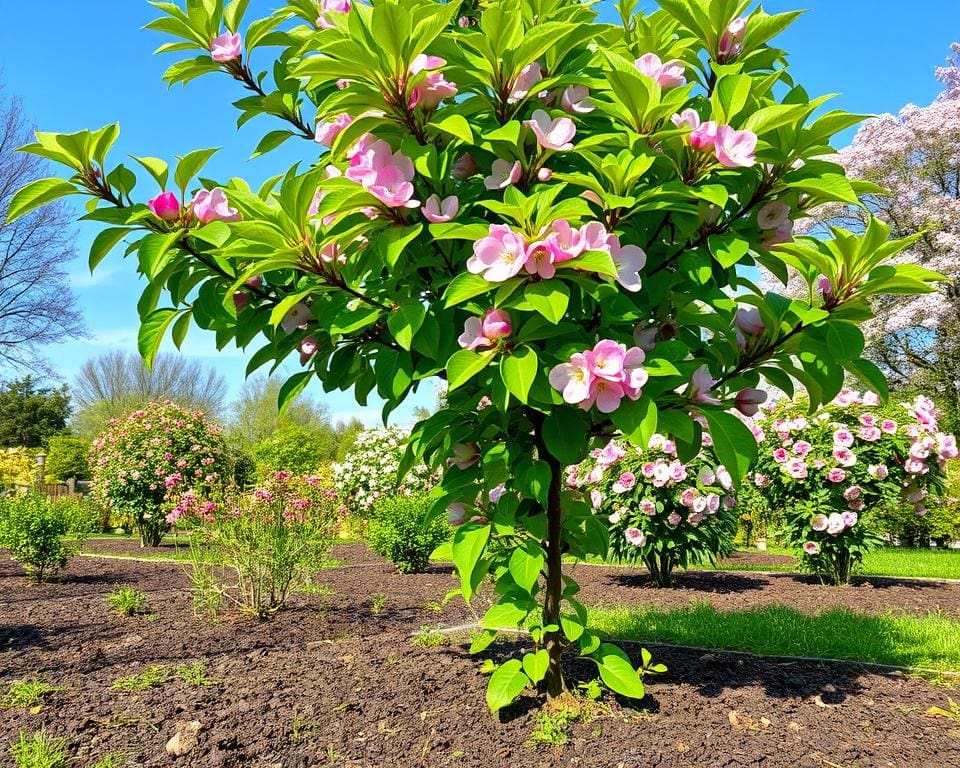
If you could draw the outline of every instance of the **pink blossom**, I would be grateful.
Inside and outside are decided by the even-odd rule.
[[[483,318],[471,317],[465,322],[464,331],[458,339],[459,346],[469,349],[495,346],[498,340],[510,335],[512,331],[512,326],[509,314],[505,310],[491,308],[487,310]]]
[[[687,521],[691,526],[696,527],[703,521],[704,517],[702,509],[693,511],[687,515]],[[697,501],[703,501],[701,498]]]
[[[317,26],[322,29],[330,28],[334,26],[335,17],[330,14],[347,14],[351,9],[351,4],[350,0],[321,0],[320,5],[321,12],[317,20]]]
[[[713,121],[707,121],[698,125],[691,133],[688,138],[692,148],[698,150],[704,150],[713,148],[718,136],[719,126],[717,122]]]
[[[827,530],[829,521],[827,516],[823,514],[815,514],[811,522],[811,527],[814,531],[821,532]]]
[[[938,452],[941,458],[946,459],[955,459],[960,455],[955,436],[941,433],[937,435],[938,447]]]
[[[281,321],[281,326],[285,332],[290,333],[299,329],[305,329],[308,323],[312,318],[312,314],[307,306],[302,303],[298,303],[288,310]]]
[[[539,109],[533,112],[532,119],[526,121],[526,125],[531,128],[536,137],[538,143],[541,148],[552,151],[566,151],[573,148],[571,141],[577,131],[572,120],[567,117],[562,117],[551,120],[550,116],[545,110]]]
[[[718,128],[714,145],[717,159],[720,164],[727,168],[744,167],[751,167],[756,163],[754,153],[757,142],[757,135],[748,130],[738,131],[727,125],[722,125]]]
[[[722,488],[727,491],[731,490],[733,486],[732,478],[728,470],[722,465],[718,466],[716,471],[718,479]]]
[[[455,443],[451,449],[451,457],[449,461],[450,464],[457,467],[462,470],[466,470],[475,464],[480,458],[479,447],[474,443]]]
[[[545,167],[541,167],[537,172],[537,179],[543,182],[549,181],[553,177],[553,173],[550,168]]]
[[[726,63],[737,57],[740,53],[742,49],[742,42],[745,34],[747,23],[745,19],[741,18],[737,18],[729,23],[720,39],[717,54],[717,59],[719,63]]]
[[[888,468],[883,464],[878,465],[868,465],[868,473],[880,480],[884,479],[888,476],[889,472]]]
[[[862,492],[862,488],[858,485],[853,485],[844,490],[843,495],[844,499],[848,501],[852,501],[860,498]]]
[[[720,399],[710,394],[716,381],[711,375],[708,367],[705,365],[698,368],[694,373],[686,393],[688,398],[694,403],[712,404],[716,405],[720,403]]]
[[[828,518],[827,533],[835,536],[845,531],[846,525],[841,514],[837,513],[831,513]]]
[[[233,222],[240,221],[241,217],[237,210],[229,206],[229,202],[226,194],[222,188],[217,187],[211,190],[199,190],[189,205],[189,209],[199,222],[206,224],[214,221]]]
[[[787,225],[789,221],[790,207],[783,201],[775,200],[768,203],[761,208],[757,214],[757,223],[761,230],[775,230],[783,226]]]
[[[640,501],[639,506],[640,510],[649,516],[656,516],[657,510],[655,502],[649,499],[644,499]]]
[[[415,75],[423,71],[428,71],[423,79],[413,87],[408,104],[409,109],[420,106],[428,110],[434,109],[443,99],[451,98],[457,94],[458,89],[456,84],[446,80],[441,72],[436,70],[445,65],[446,61],[439,57],[420,54],[414,58],[409,70],[411,75]]]
[[[693,108],[687,108],[681,112],[672,116],[671,121],[676,127],[681,128],[686,126],[693,130],[699,128],[701,124],[701,119],[698,113]]]
[[[833,404],[843,407],[859,402],[860,398],[857,392],[848,388],[843,387],[834,399]]]
[[[601,505],[603,500],[603,495],[597,490],[591,490],[590,493],[591,505],[594,509],[598,509]]]
[[[864,391],[862,398],[862,403],[867,406],[874,406],[879,405],[880,401],[879,396],[875,392],[871,391]]]
[[[806,554],[810,556],[813,556],[818,554],[820,550],[819,546],[816,542],[812,541],[805,542],[803,547]]]
[[[794,454],[800,457],[804,457],[808,455],[813,446],[806,440],[798,440],[792,447]]]
[[[624,535],[629,543],[636,547],[642,547],[646,542],[646,537],[640,529],[633,527],[625,529]]]
[[[515,103],[525,98],[533,87],[543,79],[542,71],[538,62],[534,61],[524,67],[509,86],[508,103]]]
[[[904,470],[909,474],[926,474],[929,470],[924,461],[912,458],[909,458],[904,464]]]
[[[754,307],[746,308],[740,307],[737,311],[734,317],[733,323],[738,332],[744,336],[758,336],[764,333],[766,328],[758,309]]]
[[[621,519],[621,515],[619,511],[615,511],[608,516],[608,521],[612,524],[618,524]]]
[[[488,497],[491,502],[495,504],[506,494],[506,487],[504,483],[500,483],[500,484],[491,489],[488,493]]]
[[[846,528],[852,528],[857,522],[859,518],[857,513],[854,509],[853,511],[846,511],[840,514]],[[862,506],[862,501],[857,502]]]
[[[711,486],[716,482],[717,478],[716,473],[708,467],[702,467],[698,474],[697,481],[704,486]]]
[[[447,508],[447,520],[450,525],[460,525],[466,521],[467,517],[467,511],[465,505],[460,502],[453,502]]]
[[[438,195],[432,194],[426,201],[422,208],[423,214],[426,219],[433,223],[443,223],[448,222],[455,218],[459,209],[459,201],[457,196],[453,195],[446,197],[441,201]]]
[[[163,192],[149,200],[147,204],[151,212],[157,217],[165,221],[177,221],[180,217],[181,207],[178,199],[174,192]]]
[[[889,419],[883,419],[880,425],[881,431],[888,434],[892,434],[896,433],[898,426],[896,421]]]
[[[485,279],[491,282],[502,282],[516,275],[523,267],[527,257],[523,236],[513,232],[508,225],[495,224],[490,226],[489,235],[473,243],[473,255],[466,262],[467,270],[474,274],[482,274]]]
[[[674,527],[680,524],[682,518],[677,512],[673,512],[668,515],[667,520],[668,524]]]
[[[479,169],[474,157],[468,153],[464,153],[457,159],[452,168],[450,174],[453,179],[459,181],[463,181],[477,173]]]
[[[839,468],[831,468],[826,475],[827,480],[833,483],[840,483],[844,481],[846,477],[846,470]]]
[[[529,274],[538,275],[545,279],[552,278],[556,272],[555,264],[559,260],[557,256],[563,252],[549,239],[530,243],[527,247],[524,267]]]
[[[679,500],[682,505],[686,507],[691,507],[698,496],[697,490],[691,487],[685,489],[680,495]]]
[[[784,467],[788,475],[794,479],[803,479],[807,477],[808,473],[808,467],[805,460],[798,458],[794,458],[787,461]]]
[[[565,89],[561,98],[561,107],[567,112],[583,114],[591,112],[596,109],[589,97],[589,90],[586,86],[578,85],[571,85]]]
[[[300,364],[305,366],[316,353],[318,349],[318,343],[314,337],[308,337],[302,341],[299,348],[300,352]]]
[[[394,152],[389,144],[382,140],[377,140],[350,158],[350,166],[345,173],[346,177],[359,183],[388,207],[403,207],[412,208],[419,207],[420,201],[413,199],[414,189],[412,183],[415,173],[413,162],[399,151]]]
[[[854,436],[847,428],[838,428],[834,433],[833,438],[835,447],[846,448],[850,448],[854,443]]]
[[[616,493],[620,494],[630,490],[636,485],[636,479],[633,473],[629,472],[623,472],[620,476],[612,485],[612,490]]]
[[[833,457],[842,467],[850,467],[855,465],[857,461],[856,455],[847,448],[838,447],[833,449]]]
[[[682,62],[675,60],[664,62],[654,53],[648,53],[635,60],[635,67],[640,73],[654,80],[662,87],[667,88],[685,85],[685,68]]]
[[[215,62],[224,63],[240,58],[242,53],[242,42],[240,33],[232,34],[228,30],[212,40],[209,48],[211,57]]]
[[[571,356],[569,362],[560,364],[551,369],[548,377],[550,385],[562,393],[565,402],[572,404],[578,404],[586,400],[590,394],[591,375],[587,361],[583,353],[576,353]]]
[[[610,441],[603,449],[599,449],[591,452],[591,456],[596,459],[601,466],[608,467],[620,460],[626,455],[626,451],[614,442]]]
[[[781,447],[773,450],[772,457],[776,463],[784,463],[788,460],[789,456],[787,450]]]
[[[737,393],[735,402],[737,409],[744,415],[750,417],[756,415],[761,404],[766,401],[768,395],[766,391],[752,388],[744,388]]]
[[[347,127],[353,122],[352,116],[346,113],[342,113],[333,118],[317,124],[316,129],[315,141],[328,148],[332,146],[337,136]]]
[[[646,253],[639,247],[633,244],[621,246],[619,239],[616,235],[610,234],[607,239],[609,252],[617,270],[615,281],[631,292],[637,292],[641,290],[642,284],[640,276],[640,272],[646,264]]]
[[[707,514],[711,515],[716,514],[719,510],[721,502],[719,494],[714,493],[708,493],[705,498]]]
[[[604,340],[597,343],[593,349],[584,353],[591,376],[597,378],[601,378],[616,382],[623,381],[623,364],[626,351],[625,346],[611,340]]]
[[[518,182],[522,174],[522,166],[518,160],[512,164],[507,160],[503,159],[497,159],[492,162],[491,174],[484,179],[484,185],[489,190],[501,190]]]
[[[870,442],[875,442],[881,438],[882,434],[881,430],[873,425],[869,427],[861,427],[858,431],[858,436],[865,441]]]
[[[587,398],[580,403],[581,408],[586,410],[595,405],[600,413],[612,413],[617,409],[626,393],[621,383],[600,379],[593,379],[590,384]]]

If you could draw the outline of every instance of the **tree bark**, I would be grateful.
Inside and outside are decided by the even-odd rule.
[[[562,670],[563,638],[559,628],[563,586],[562,573],[562,527],[561,486],[563,473],[560,464],[546,449],[540,437],[538,428],[537,432],[539,447],[540,460],[547,463],[551,471],[546,510],[548,525],[546,549],[547,553],[546,580],[544,596],[543,625],[554,625],[559,629],[545,633],[544,644],[549,656],[549,663],[545,679],[546,691],[549,700],[557,699],[568,693]]]

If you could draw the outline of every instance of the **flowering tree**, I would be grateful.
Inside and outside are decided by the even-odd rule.
[[[398,472],[404,453],[404,447],[411,430],[401,427],[366,429],[359,433],[343,461],[333,465],[333,474],[336,487],[354,514],[367,515],[378,499],[410,491],[424,492],[430,490],[436,479],[431,471],[421,462],[410,465],[402,476]]]
[[[167,401],[150,404],[122,419],[109,421],[106,431],[93,441],[90,457],[94,494],[97,500],[131,521],[138,528],[143,546],[158,546],[169,523],[167,517],[185,490],[191,487],[218,484],[228,469],[226,446],[220,427],[208,422],[199,411],[190,411]]]
[[[802,564],[833,583],[846,583],[864,552],[880,543],[869,514],[884,506],[912,505],[914,513],[920,517],[928,512],[923,499],[944,489],[946,460],[959,456],[955,438],[938,430],[937,411],[929,398],[919,397],[912,403],[882,405],[875,393],[843,389],[830,404],[810,415],[806,403],[783,401],[756,419],[753,427],[762,447],[753,480],[774,506],[783,508],[787,522],[787,532],[794,545],[803,547]]]
[[[659,434],[654,434],[645,450],[638,446],[624,446],[613,440],[604,448],[591,451],[591,460],[568,470],[568,484],[574,487],[588,487],[592,507],[608,516],[610,527],[610,554],[620,560],[641,561],[646,565],[655,586],[671,586],[674,568],[707,562],[733,551],[737,522],[731,475],[713,456],[709,445],[709,434],[704,435],[705,448],[693,460],[684,462],[678,459],[676,445]]]
[[[960,150],[960,44],[954,44],[948,66],[937,69],[936,76],[946,87],[935,102],[923,107],[908,103],[898,115],[883,114],[861,126],[851,145],[840,152],[836,160],[846,168],[848,174],[872,183],[861,188],[863,206],[836,201],[811,211],[811,217],[800,223],[800,229],[824,232],[829,224],[861,231],[874,216],[891,226],[896,238],[923,233],[895,258],[899,264],[916,264],[945,273],[950,279],[940,291],[907,299],[881,299],[874,302],[877,317],[866,325],[873,358],[881,362],[900,382],[908,382],[919,370],[938,382],[937,397],[949,397],[952,410],[958,407],[959,354],[954,340],[960,321]]]
[[[33,184],[16,194],[11,218],[68,193],[92,197],[88,218],[106,224],[90,255],[95,266],[120,238],[132,239],[149,286],[141,305],[140,349],[149,361],[168,328],[178,344],[192,322],[215,333],[219,344],[257,345],[249,370],[295,357],[303,367],[281,387],[285,404],[317,376],[327,388],[352,389],[361,403],[376,389],[387,417],[422,381],[440,376],[449,387],[443,407],[413,428],[401,474],[419,459],[444,470],[434,505],[479,506],[456,529],[452,549],[466,600],[489,574],[497,578],[497,601],[484,616],[475,651],[490,645],[498,629],[525,624],[535,649],[498,667],[488,683],[488,705],[498,711],[532,682],[553,698],[566,694],[561,657],[568,648],[596,661],[602,680],[622,695],[642,696],[644,687],[625,653],[591,631],[571,578],[562,572],[562,554],[582,558],[607,552],[607,525],[577,492],[563,489],[563,470],[619,431],[627,442],[645,446],[656,429],[674,440],[682,461],[697,455],[705,422],[717,456],[738,484],[757,454],[754,436],[729,408],[754,408],[761,376],[786,389],[801,381],[814,403],[833,399],[849,370],[883,393],[884,379],[861,355],[868,297],[888,293],[924,293],[937,274],[911,265],[884,266],[914,240],[892,240],[880,221],[858,235],[839,231],[832,240],[783,243],[788,221],[817,204],[858,201],[842,167],[822,158],[834,133],[858,120],[839,111],[812,118],[821,103],[792,82],[782,52],[768,44],[797,14],[768,15],[747,0],[660,0],[660,10],[642,15],[631,0],[619,4],[622,25],[598,23],[595,9],[572,0],[493,0],[482,7],[424,0],[374,0],[371,6],[342,0],[296,0],[241,31],[245,0],[188,0],[186,10],[171,2],[155,3],[164,16],[149,26],[175,38],[161,50],[196,54],[166,71],[171,84],[214,73],[232,78],[251,92],[237,103],[243,122],[266,112],[285,124],[262,139],[256,155],[298,136],[313,167],[294,166],[255,190],[239,179],[193,182],[212,149],[180,157],[172,174],[160,158],[136,158],[163,192],[135,195],[133,171],[106,162],[117,126],[70,135],[40,133],[28,150],[70,166],[74,176]],[[764,293],[737,275],[737,266],[758,263],[776,271],[798,268],[813,288],[804,301]],[[281,48],[266,74],[254,74],[251,63],[267,45]],[[754,318],[747,333],[733,324],[738,312]]]

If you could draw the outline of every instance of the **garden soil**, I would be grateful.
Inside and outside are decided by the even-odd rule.
[[[450,567],[434,566],[426,575],[400,576],[358,544],[334,548],[341,567],[323,571],[317,579],[330,593],[297,593],[273,619],[261,622],[228,612],[215,622],[194,616],[186,576],[178,564],[76,556],[56,584],[28,585],[15,562],[0,561],[0,689],[17,679],[39,678],[63,688],[49,695],[40,711],[0,708],[0,766],[13,765],[5,748],[22,730],[66,738],[73,768],[87,768],[111,751],[125,754],[124,767],[259,768],[415,768],[450,767],[741,768],[942,768],[960,766],[960,721],[926,714],[957,693],[899,673],[886,674],[849,664],[781,663],[730,654],[654,648],[655,660],[668,665],[668,672],[647,680],[647,697],[638,703],[614,699],[592,704],[561,746],[533,742],[539,702],[530,694],[492,719],[484,704],[485,678],[479,660],[466,652],[465,637],[454,635],[439,646],[433,628],[471,622],[475,618],[459,599],[442,604],[455,582]],[[706,599],[722,610],[778,603],[813,612],[834,604],[868,611],[960,614],[960,584],[872,579],[834,590],[798,576],[721,572],[683,573],[675,590],[653,590],[638,569],[577,566],[586,602],[675,607]],[[151,614],[125,619],[111,610],[104,597],[124,583],[148,593]],[[114,680],[141,672],[159,664],[170,674],[164,683],[137,693],[113,690]],[[190,685],[178,675],[177,667],[199,661],[205,665],[206,685]],[[200,724],[187,752],[174,757],[164,749],[171,738],[192,728]],[[596,674],[591,664],[571,658],[567,672],[570,680],[588,680]],[[136,552],[128,541],[90,542],[94,549]],[[519,651],[517,644],[493,646],[493,656]],[[637,664],[641,649],[626,645]]]

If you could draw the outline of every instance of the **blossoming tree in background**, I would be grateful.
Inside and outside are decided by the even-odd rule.
[[[207,421],[201,412],[187,410],[168,401],[149,404],[124,418],[108,422],[107,430],[93,441],[90,460],[95,498],[137,529],[143,546],[158,546],[170,522],[167,518],[187,489],[218,485],[228,474],[229,466],[225,441],[220,427]]]
[[[927,514],[926,498],[944,491],[947,461],[959,456],[955,437],[938,430],[938,413],[932,401],[922,396],[910,403],[882,405],[875,393],[842,389],[833,401],[810,414],[805,402],[780,401],[773,409],[763,411],[754,421],[754,432],[761,444],[760,457],[752,480],[768,497],[770,504],[783,510],[790,544],[803,548],[802,564],[831,583],[848,583],[852,571],[866,551],[880,543],[873,514],[885,506],[911,505],[916,516]]]
[[[710,562],[733,551],[738,521],[731,474],[715,458],[709,445],[709,434],[704,434],[704,449],[693,459],[685,462],[677,459],[677,446],[662,435],[654,433],[647,447],[622,445],[617,440],[591,452],[590,460],[569,469],[567,481],[571,487],[587,487],[592,508],[607,516],[610,527],[610,554],[620,561],[640,561],[645,564],[656,586],[672,586],[674,568]]]
[[[340,0],[291,0],[271,16],[243,25],[246,0],[188,0],[187,5],[155,3],[164,16],[149,26],[174,38],[162,51],[194,53],[167,70],[170,84],[216,73],[239,82],[250,94],[237,102],[242,122],[266,113],[281,121],[254,150],[259,156],[291,138],[304,139],[304,160],[255,190],[240,179],[194,181],[213,150],[198,150],[169,165],[157,157],[135,159],[158,187],[145,192],[131,169],[106,160],[118,128],[67,135],[41,133],[28,150],[71,167],[69,180],[49,179],[20,190],[9,210],[12,218],[64,194],[90,197],[88,218],[106,225],[91,252],[94,267],[121,238],[131,241],[149,285],[141,303],[140,349],[149,362],[167,331],[180,344],[191,323],[215,333],[218,343],[252,348],[249,370],[289,360],[302,366],[281,388],[283,404],[318,377],[326,389],[352,389],[361,404],[376,390],[387,416],[422,382],[441,376],[448,388],[443,408],[414,427],[400,473],[421,459],[444,474],[434,493],[436,510],[454,505],[453,556],[467,601],[489,575],[497,579],[497,600],[485,614],[474,651],[488,647],[502,627],[529,627],[533,649],[500,665],[489,679],[487,702],[496,712],[533,683],[554,699],[567,693],[561,661],[566,649],[594,660],[604,683],[626,696],[643,696],[643,684],[625,652],[594,634],[561,558],[606,554],[607,525],[580,492],[563,487],[564,470],[619,433],[624,443],[645,446],[656,431],[672,439],[682,462],[695,458],[708,431],[717,457],[738,484],[756,458],[756,440],[731,409],[755,409],[761,377],[786,390],[799,380],[815,403],[832,400],[848,371],[884,394],[883,376],[861,357],[869,296],[928,292],[939,275],[912,265],[883,266],[915,240],[893,240],[880,222],[858,235],[840,231],[827,242],[775,243],[775,234],[809,208],[833,202],[855,204],[861,186],[823,156],[833,135],[859,119],[839,111],[812,117],[823,102],[792,83],[782,51],[767,45],[797,14],[768,15],[747,0],[660,0],[660,9],[645,15],[629,0],[620,3],[621,24],[599,23],[594,9],[572,0],[494,0],[481,6],[420,0],[375,0],[371,6]],[[763,292],[737,275],[737,266],[756,264],[781,273],[789,265],[800,270],[812,289],[802,301]],[[263,75],[251,67],[267,46],[279,48]],[[733,322],[746,311],[755,319],[746,333]]]
[[[851,176],[867,180],[876,186],[862,187],[862,207],[838,200],[809,212],[812,217],[801,222],[799,229],[823,233],[830,224],[861,231],[874,216],[891,226],[894,237],[924,233],[896,257],[897,263],[921,265],[949,276],[940,291],[907,299],[881,299],[873,302],[877,317],[866,325],[871,358],[881,363],[898,384],[915,384],[918,373],[924,380],[919,391],[931,391],[953,415],[960,409],[960,349],[956,340],[960,326],[960,109],[960,44],[954,44],[948,66],[937,68],[936,76],[946,88],[932,104],[921,107],[909,103],[897,115],[884,114],[863,124],[849,147],[842,150],[837,158]]]

